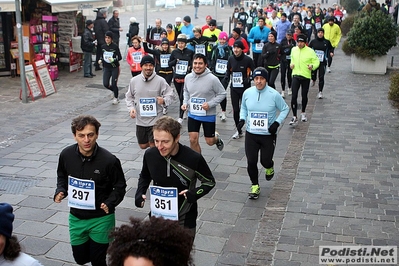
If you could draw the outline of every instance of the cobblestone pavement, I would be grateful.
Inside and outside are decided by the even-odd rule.
[[[249,201],[246,196],[250,185],[246,170],[246,161],[244,153],[244,139],[232,140],[234,125],[229,104],[227,123],[217,122],[217,128],[225,141],[225,148],[221,153],[214,147],[209,147],[201,140],[203,154],[215,175],[218,186],[199,202],[199,214],[194,258],[197,266],[232,265],[318,265],[318,246],[323,245],[398,245],[399,191],[398,153],[398,112],[388,103],[389,74],[382,76],[353,75],[350,71],[350,59],[338,48],[332,67],[332,73],[327,73],[323,99],[316,99],[317,87],[311,88],[307,110],[309,122],[299,124],[295,129],[283,124],[280,128],[275,156],[276,176],[271,182],[266,182],[260,168],[262,194],[257,201]],[[84,79],[82,73],[69,73],[61,71],[60,79],[55,82],[58,92],[46,98],[23,104],[19,100],[19,79],[1,77],[0,108],[2,115],[0,120],[0,202],[10,202],[15,208],[14,232],[22,242],[25,251],[38,259],[45,265],[74,265],[68,235],[68,208],[66,202],[57,205],[52,201],[56,180],[56,170],[59,152],[68,145],[74,143],[70,129],[71,118],[81,113],[92,114],[102,122],[98,143],[120,157],[128,182],[128,190],[125,200],[117,207],[117,225],[128,222],[130,216],[145,218],[148,209],[135,209],[133,198],[142,161],[143,152],[138,147],[135,137],[135,123],[128,115],[124,102],[116,106],[110,103],[110,92],[102,88],[101,72],[94,79]],[[149,10],[149,23],[159,16],[166,23],[173,22],[175,17],[194,13],[191,5],[175,9]],[[123,97],[130,77],[129,69],[123,61],[119,82],[121,99]],[[126,33],[129,17],[133,15],[141,22],[144,16],[142,11],[126,12],[120,14]],[[218,17],[228,29],[227,19],[232,9],[218,9]],[[213,6],[200,6],[199,18],[215,14]],[[188,145],[188,136],[184,122],[181,142]],[[169,115],[177,117],[178,105],[174,104],[169,110]],[[202,25],[206,19],[193,20],[194,25]],[[399,49],[395,48],[389,53],[397,57]],[[394,65],[398,66],[398,58],[394,58]],[[122,54],[125,46],[121,40]]]

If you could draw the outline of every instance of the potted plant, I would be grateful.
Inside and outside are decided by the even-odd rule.
[[[343,44],[342,49],[347,55],[351,55],[352,69],[353,73],[380,74],[385,74],[387,66],[387,53],[392,47],[397,45],[397,38],[399,35],[398,27],[393,21],[391,17],[378,10],[373,10],[370,12],[362,12],[356,17],[353,25],[348,33],[347,38]]]

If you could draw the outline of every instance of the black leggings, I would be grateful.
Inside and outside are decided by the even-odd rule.
[[[312,78],[310,78],[314,81],[316,81],[317,77],[317,73],[318,71],[319,84],[318,82],[319,87],[319,91],[322,92],[324,87],[324,78],[326,69],[326,65],[324,64],[320,64],[319,68],[315,70],[313,70],[311,74],[312,74]]]
[[[105,68],[104,66],[103,71],[103,83],[104,87],[112,91],[113,91],[115,99],[116,98],[118,98],[118,94],[119,90],[117,84],[118,79],[119,75],[119,67],[111,68]],[[110,77],[111,79],[111,87],[110,84]]]
[[[292,80],[292,90],[291,107],[293,112],[293,116],[297,116],[297,101],[298,93],[301,86],[302,107],[302,112],[305,112],[308,101],[308,94],[310,82],[310,79],[309,79],[302,77],[298,77],[294,76]]]
[[[171,84],[173,77],[173,73],[168,74],[164,73],[157,73],[157,74],[165,79],[169,86]]]
[[[224,98],[220,104],[222,111],[225,112],[226,110],[227,102],[227,98],[228,97]],[[221,82],[225,90],[227,89],[227,84],[226,87],[224,86],[222,80],[223,82],[224,77],[218,77],[220,82]]]
[[[179,108],[179,118],[183,118],[184,111],[181,108],[181,107],[183,103],[183,94],[184,82],[180,83],[176,82],[175,78],[174,80],[174,84],[177,91],[177,93],[179,96],[180,103]]]
[[[268,73],[268,77],[269,77],[267,81],[268,85],[269,86],[275,89],[276,89],[275,82],[279,73],[279,67],[273,68],[271,68],[267,67],[266,69]]]
[[[106,266],[106,255],[109,244],[101,244],[96,242],[91,239],[90,239],[85,244],[72,246],[73,256],[77,264],[82,265],[86,263],[91,262],[91,266]]]
[[[243,92],[244,94],[245,89],[242,89],[230,88],[231,102],[232,102],[233,114],[235,124],[237,127],[237,125],[239,121],[240,106],[242,98]],[[240,132],[238,133],[243,133],[241,132]]]
[[[265,168],[270,168],[274,166],[273,158],[276,142],[277,135],[263,135],[253,134],[246,131],[245,140],[245,151],[247,159],[247,171],[253,186],[254,185],[258,185],[259,181],[258,174],[259,174],[257,165],[258,163],[258,155],[260,150],[260,161],[261,165]]]
[[[286,78],[287,76],[288,84],[288,88],[291,88],[292,82],[292,70],[290,67],[290,60],[282,60],[280,65],[281,67],[281,83],[282,91],[285,91]]]

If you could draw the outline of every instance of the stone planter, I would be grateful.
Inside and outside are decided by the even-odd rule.
[[[354,73],[361,74],[378,74],[382,75],[386,74],[387,68],[387,55],[376,57],[375,56],[374,60],[361,58],[356,56],[357,55],[352,54],[351,57],[352,72]]]

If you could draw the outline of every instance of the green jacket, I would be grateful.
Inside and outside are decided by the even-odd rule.
[[[291,65],[294,65],[294,68],[292,70],[292,74],[293,76],[297,75],[310,79],[311,77],[311,70],[308,69],[308,65],[312,65],[313,66],[312,70],[314,70],[318,68],[320,64],[320,62],[314,50],[305,45],[305,47],[301,49],[297,46],[291,49]]]

